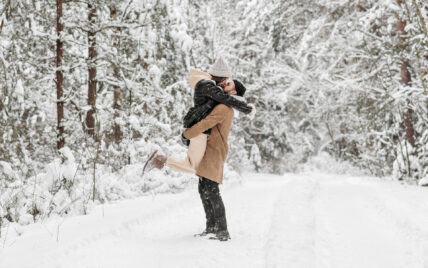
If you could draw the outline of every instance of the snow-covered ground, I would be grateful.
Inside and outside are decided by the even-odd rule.
[[[56,219],[11,230],[0,238],[0,267],[44,267],[231,267],[389,267],[428,267],[428,189],[365,177],[355,177],[312,173],[303,175],[287,174],[283,176],[263,175],[249,175],[240,183],[226,183],[221,189],[226,210],[232,240],[225,242],[214,241],[203,238],[194,238],[193,234],[202,231],[204,226],[204,214],[195,184],[194,189],[177,194],[163,194],[135,199],[97,207],[90,215]]]

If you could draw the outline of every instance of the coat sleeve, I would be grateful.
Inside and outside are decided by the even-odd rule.
[[[232,112],[233,114],[233,110],[224,105],[220,104],[219,103],[207,117],[185,131],[184,130],[183,136],[188,139],[191,139],[202,133],[207,130],[222,122],[227,118],[228,114]]]
[[[215,107],[215,102],[212,100],[208,100],[206,103],[200,106],[196,106],[191,108],[186,115],[183,120],[183,125],[185,128],[189,128],[198,122],[203,118],[203,115],[207,115],[207,112],[211,110]]]
[[[202,87],[197,90],[200,90],[199,94],[212,99],[218,102],[226,105],[246,114],[248,114],[252,111],[252,107],[250,106],[244,101],[239,100],[232,96],[226,93],[221,89],[213,84],[207,83]]]

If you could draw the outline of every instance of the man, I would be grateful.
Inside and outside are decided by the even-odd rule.
[[[223,179],[223,170],[228,152],[228,138],[234,116],[234,110],[226,105],[222,104],[218,104],[205,118],[183,132],[183,137],[189,140],[203,133],[209,129],[211,129],[210,135],[207,141],[205,153],[197,168],[195,173],[199,176],[199,184],[198,188],[206,216],[206,228],[199,236],[205,236],[209,234],[215,234],[209,239],[217,239],[221,241],[226,241],[230,239],[227,224],[224,205],[220,194],[219,187]],[[245,88],[241,83],[237,84],[238,88],[235,87],[234,81],[225,81],[223,85],[225,93],[232,94],[236,94],[236,90],[245,92]],[[167,161],[166,157],[162,155],[158,155],[151,160],[153,168],[162,169]]]
[[[207,117],[184,132],[183,136],[188,139],[195,137],[206,130],[211,129],[211,133],[207,143],[205,154],[195,172],[199,177],[199,185],[198,189],[203,205],[206,216],[206,228],[199,236],[204,236],[210,234],[215,234],[214,238],[224,242],[230,239],[228,230],[224,205],[220,194],[219,187],[223,179],[223,172],[224,164],[226,160],[228,152],[228,138],[232,123],[234,113],[233,109],[223,104],[218,104]],[[233,81],[226,83],[224,89],[225,93],[235,90],[235,86]]]

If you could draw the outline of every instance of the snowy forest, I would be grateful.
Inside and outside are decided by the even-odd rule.
[[[157,149],[167,154],[183,155],[187,151],[180,141],[183,117],[194,101],[188,79],[190,67],[207,71],[220,54],[226,58],[234,74],[247,88],[246,99],[257,107],[256,118],[251,121],[241,115],[235,117],[229,141],[230,149],[224,177],[231,180],[245,172],[280,174],[298,172],[321,157],[378,177],[388,176],[408,184],[422,185],[428,178],[428,2],[424,0],[231,0],[202,1],[190,0],[0,0],[0,230],[9,223],[27,224],[41,221],[53,215],[86,214],[93,205],[121,199],[165,192],[176,192],[193,182],[195,178],[170,171],[155,171],[142,178],[143,165],[151,151]]]

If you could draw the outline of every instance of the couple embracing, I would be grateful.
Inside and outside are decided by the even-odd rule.
[[[231,79],[231,71],[224,59],[220,57],[207,73],[193,68],[190,72],[189,82],[194,91],[194,105],[188,112],[184,118],[184,126],[185,130],[182,134],[182,142],[188,146],[187,159],[180,159],[159,154],[155,151],[149,158],[144,167],[144,172],[154,168],[161,169],[165,166],[177,171],[195,174],[199,177],[199,191],[206,217],[206,228],[199,236],[205,236],[209,235],[211,239],[226,241],[230,239],[228,230],[224,205],[220,194],[219,187],[223,179],[223,169],[228,153],[228,138],[234,116],[234,109],[244,113],[252,120],[256,111],[254,105],[246,103],[244,96],[246,89],[240,81]]]

